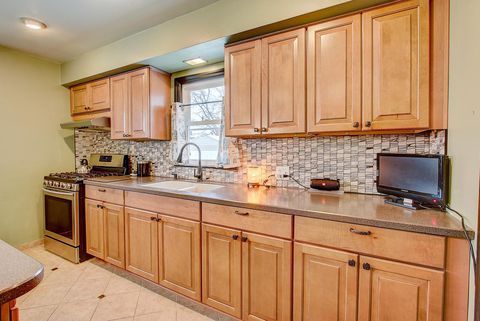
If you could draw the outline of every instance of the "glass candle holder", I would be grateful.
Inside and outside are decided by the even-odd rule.
[[[261,168],[257,166],[249,166],[247,169],[247,179],[248,187],[256,187],[260,185],[261,181]]]

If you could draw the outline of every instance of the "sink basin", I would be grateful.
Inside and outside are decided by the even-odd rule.
[[[211,191],[220,188],[225,187],[221,185],[207,184],[191,182],[181,181],[164,181],[156,183],[144,184],[142,186],[151,188],[164,190],[181,191],[200,193]]]

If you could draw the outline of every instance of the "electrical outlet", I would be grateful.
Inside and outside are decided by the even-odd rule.
[[[275,175],[276,179],[280,180],[287,179],[284,175],[289,175],[289,166],[277,166]]]

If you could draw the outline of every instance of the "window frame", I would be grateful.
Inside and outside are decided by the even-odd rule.
[[[220,69],[213,72],[208,72],[200,73],[183,77],[175,78],[174,81],[174,98],[175,102],[180,103],[184,103],[184,85],[193,84],[197,82],[201,82],[205,81],[214,80],[218,78],[224,79],[224,69]],[[190,110],[190,106],[184,106],[186,116],[185,123],[188,123],[187,128],[185,128],[187,137],[185,141],[190,142],[190,127],[197,125],[199,126],[206,125],[204,126],[211,125],[219,126],[221,131],[222,119],[215,120],[191,121],[190,118],[191,115]],[[219,164],[217,159],[213,160],[209,159],[210,160],[202,160],[202,163],[207,166],[220,167],[221,165]],[[199,160],[196,159],[189,159],[184,166],[191,166]],[[219,142],[219,149],[221,149],[221,142]],[[220,133],[219,138],[221,139],[222,135]]]

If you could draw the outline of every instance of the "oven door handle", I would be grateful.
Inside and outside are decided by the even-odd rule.
[[[75,195],[74,192],[68,193],[70,192],[62,192],[54,190],[46,189],[47,188],[42,188],[44,192],[54,194],[69,196],[73,196]]]

